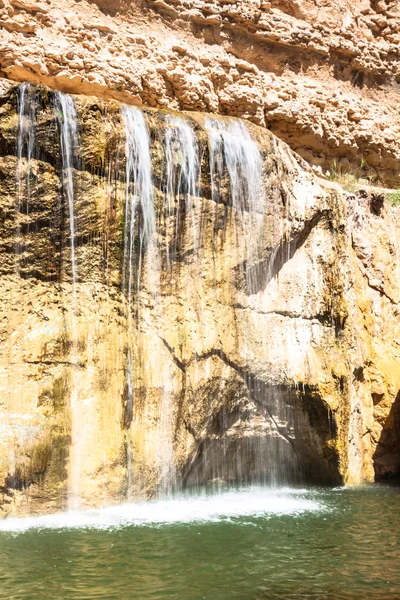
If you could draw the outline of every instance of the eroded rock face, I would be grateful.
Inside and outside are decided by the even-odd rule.
[[[397,473],[399,366],[398,213],[377,196],[344,197],[339,189],[317,180],[304,162],[266,130],[249,123],[249,131],[262,153],[263,191],[254,204],[238,209],[226,167],[215,178],[219,163],[212,151],[209,117],[198,113],[184,115],[151,109],[142,110],[150,133],[155,226],[153,230],[143,204],[129,229],[126,202],[134,201],[133,187],[126,190],[126,132],[118,103],[87,97],[75,97],[79,139],[73,171],[77,284],[73,285],[71,263],[71,229],[60,135],[66,115],[61,114],[52,92],[44,88],[29,88],[33,127],[19,144],[18,86],[12,85],[1,96],[0,167],[0,390],[0,473],[3,514],[58,510],[79,499],[79,506],[91,506],[168,492],[176,487],[216,482],[354,482]],[[202,178],[189,195],[170,193],[166,181],[169,151],[176,162],[174,185],[179,187],[186,158],[173,133],[180,129],[197,143]],[[147,227],[147,238],[139,234]]]
[[[355,355],[353,389],[353,449],[357,444],[364,455],[363,463],[359,463],[360,473],[364,470],[372,477],[372,466],[377,479],[399,475],[399,433],[398,392],[400,384],[399,353],[399,336],[400,332],[399,313],[400,292],[399,281],[399,212],[389,208],[380,194],[369,195],[360,191],[359,196],[351,201],[349,212],[349,226],[353,251],[354,277],[354,305],[352,313],[357,331],[357,351]]]
[[[398,0],[340,0],[334,3],[317,0],[246,0],[239,2],[217,0],[213,3],[201,0],[99,0],[95,1],[77,0],[3,0],[0,4],[0,69],[6,77],[17,80],[43,83],[66,92],[88,94],[156,107],[208,112],[242,117],[271,130],[314,166],[325,172],[334,162],[340,170],[356,170],[391,187],[399,186],[400,136],[399,90],[400,6]]]

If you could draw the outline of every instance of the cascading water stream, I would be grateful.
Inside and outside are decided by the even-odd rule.
[[[79,356],[77,322],[77,291],[78,273],[76,257],[76,236],[74,199],[75,201],[73,170],[75,165],[78,142],[78,135],[77,116],[73,98],[60,92],[55,92],[55,108],[60,131],[62,186],[63,194],[67,201],[70,236],[70,247],[72,286],[71,342],[71,357],[72,369],[70,407],[71,413],[71,444],[69,462],[69,472],[68,505],[71,510],[79,509],[80,501],[81,463],[82,458],[79,445],[81,440],[82,417],[80,408],[77,370],[79,363]]]
[[[245,271],[248,287],[252,285],[249,280],[252,275],[251,262],[257,262],[257,245],[262,224],[262,214],[264,209],[263,174],[263,160],[259,149],[243,122],[234,120],[222,121],[215,119],[206,119],[206,128],[209,136],[210,150],[210,174],[212,199],[216,202],[220,202],[224,193],[223,184],[226,172],[228,179],[228,189],[229,201],[240,224],[239,230],[234,220],[234,225],[238,235],[244,235],[246,255]]]
[[[139,255],[139,264],[137,268],[137,281],[138,291],[140,287],[140,279],[144,248],[150,241],[154,241],[155,225],[156,221],[153,202],[152,169],[150,150],[150,140],[147,125],[142,112],[138,108],[124,105],[121,109],[124,123],[126,139],[126,193],[123,266],[123,288],[127,292],[128,304],[131,305],[133,289],[133,279],[136,267],[134,250],[135,232],[137,213],[140,208],[141,217],[139,235],[140,244]]]
[[[18,196],[20,201],[22,196],[22,157],[25,148],[26,150],[26,158],[27,162],[25,179],[28,200],[30,195],[30,175],[31,161],[35,145],[35,122],[36,118],[35,91],[29,84],[25,83],[19,87],[19,114],[18,127],[17,150],[18,165],[17,178]],[[29,214],[29,202],[27,202],[26,212]]]
[[[168,117],[166,121],[165,144],[165,183],[167,216],[175,217],[175,240],[173,246],[173,253],[176,257],[178,238],[178,232],[182,217],[180,213],[180,200],[184,200],[185,212],[191,222],[192,243],[194,251],[198,251],[198,234],[196,230],[196,225],[193,200],[199,196],[201,175],[201,166],[199,145],[192,127],[190,123],[178,117]],[[170,267],[169,240],[167,237],[167,262]]]
[[[26,82],[19,87],[18,94],[18,119],[17,142],[17,170],[16,177],[17,197],[18,219],[16,235],[16,255],[19,256],[21,252],[21,237],[20,215],[23,213],[29,217],[29,203],[31,192],[31,161],[34,156],[35,144],[36,112],[36,89]],[[25,156],[25,169],[23,158]],[[26,205],[24,210],[23,208],[24,202]]]
[[[236,334],[243,366],[243,375],[249,394],[247,409],[249,416],[242,441],[235,451],[231,448],[229,438],[229,417],[224,407],[221,415],[223,435],[219,446],[212,447],[204,461],[210,464],[204,468],[211,478],[217,481],[232,478],[238,480],[259,481],[278,484],[286,481],[286,474],[281,465],[292,460],[292,449],[290,440],[282,435],[283,430],[290,430],[290,417],[285,410],[285,400],[277,393],[268,389],[263,380],[255,381],[246,375],[247,370],[251,373],[252,350],[248,335],[256,326],[258,300],[255,291],[262,288],[259,267],[264,240],[264,214],[266,202],[263,180],[263,158],[259,148],[244,123],[237,120],[206,119],[205,123],[209,138],[211,195],[214,216],[213,235],[214,267],[219,269],[219,277],[226,267],[219,263],[216,236],[220,233],[221,214],[226,204],[232,207],[231,218],[238,256],[238,263],[242,269],[246,293],[241,292],[240,303],[242,313],[240,322],[247,322]],[[267,352],[267,336],[259,327],[260,342]],[[254,477],[249,471],[250,464],[254,470]],[[229,294],[236,293],[229,290]]]
[[[127,298],[128,348],[126,382],[127,396],[125,402],[125,425],[128,429],[126,439],[127,473],[127,498],[131,499],[133,484],[133,462],[131,442],[129,430],[133,417],[133,372],[138,373],[138,365],[134,363],[134,348],[140,346],[139,341],[140,332],[136,327],[134,331],[134,316],[138,321],[141,311],[142,278],[147,282],[147,290],[154,303],[153,313],[157,313],[160,308],[159,298],[160,292],[160,261],[157,240],[156,219],[155,217],[149,130],[142,111],[135,107],[123,105],[121,109],[124,124],[126,140],[126,182],[123,269],[122,286]],[[139,240],[138,255],[135,255],[135,244],[136,234]],[[133,312],[133,296],[135,292],[136,297],[135,316]],[[136,356],[137,362],[141,361],[140,356]],[[164,448],[167,454],[168,443]],[[168,460],[163,454],[163,461]],[[149,316],[154,319],[156,314]]]
[[[256,211],[260,209],[260,200],[262,196],[262,157],[259,149],[243,122],[229,119],[228,123],[214,119],[206,119],[206,126],[210,140],[210,150],[211,156],[210,161],[212,193],[215,198],[218,187],[215,181],[215,175],[221,180],[223,175],[223,164],[225,164],[229,177],[229,182],[231,202],[234,209],[240,212],[249,211]]]
[[[78,143],[77,117],[74,102],[71,96],[56,91],[55,98],[55,106],[58,113],[58,119],[60,124],[61,134],[61,151],[63,178],[63,190],[67,199],[68,205],[70,236],[71,263],[73,292],[73,311],[76,312],[76,289],[78,276],[75,249],[75,242],[76,238],[75,227],[74,196],[74,190],[73,171],[75,154]]]
[[[125,147],[126,161],[126,185],[123,262],[122,267],[122,287],[127,296],[127,315],[128,343],[126,373],[125,425],[129,430],[133,417],[133,374],[132,370],[133,352],[133,327],[132,302],[135,266],[137,270],[137,294],[139,294],[143,247],[149,238],[154,229],[155,218],[152,203],[152,183],[150,150],[147,126],[142,113],[139,109],[123,105],[121,109],[125,129],[126,143]],[[126,449],[127,477],[127,498],[131,500],[133,479],[132,475],[133,463],[131,442],[128,430],[125,443]],[[139,236],[140,244],[138,265],[135,265],[135,255],[134,251],[136,219],[139,207],[144,215]]]
[[[164,217],[166,236],[166,258],[167,270],[171,274],[172,266],[172,261],[176,259],[179,251],[184,252],[187,248],[192,248],[195,264],[195,277],[199,275],[199,235],[195,211],[195,204],[200,195],[201,168],[200,151],[199,143],[191,121],[174,116],[168,116],[165,121],[164,157],[165,156],[163,173],[165,194],[164,203]],[[161,484],[161,489],[164,494],[171,493],[177,486],[177,480],[172,437],[174,429],[174,410],[167,391],[163,396],[161,421],[162,425],[162,437],[165,442],[163,452]],[[168,235],[168,226],[171,219],[174,224],[172,236]],[[185,223],[185,235],[181,237],[181,231]]]
[[[125,459],[118,458],[118,465],[126,478],[116,492],[129,501],[148,494],[147,469],[151,472],[152,494],[166,496],[186,486],[199,486],[208,481],[227,483],[287,483],[279,477],[280,463],[291,460],[282,453],[282,430],[292,431],[279,390],[266,398],[268,385],[262,380],[251,380],[254,339],[267,354],[266,339],[262,331],[253,332],[264,322],[257,315],[261,284],[258,265],[265,252],[265,222],[264,159],[248,128],[240,120],[216,118],[196,121],[197,117],[162,116],[159,136],[154,133],[152,113],[129,106],[120,107],[125,136],[119,138],[118,149],[125,142],[125,174],[117,173],[125,183],[121,196],[116,195],[106,208],[110,213],[110,222],[117,230],[121,211],[124,217],[122,259],[117,251],[105,280],[116,281],[114,274],[121,262],[122,295],[126,310],[126,335],[120,336],[121,361],[111,364],[124,364],[125,380],[122,391],[116,384],[116,394],[121,393],[121,404],[116,408],[119,450]],[[60,133],[62,193],[67,211],[71,282],[65,286],[71,290],[70,371],[71,442],[69,456],[68,508],[76,509],[85,504],[84,482],[88,475],[84,452],[88,446],[89,426],[85,422],[85,386],[90,377],[78,353],[85,344],[83,319],[78,333],[78,302],[83,294],[85,227],[82,219],[79,284],[76,239],[76,183],[77,155],[91,155],[84,134],[80,150],[77,115],[73,97],[56,92],[54,103]],[[37,118],[28,86],[21,86],[19,108],[17,189],[21,206],[24,184],[30,190],[30,162],[35,153],[35,125]],[[241,414],[236,423],[225,404],[224,390],[213,383],[212,393],[216,395],[196,432],[190,423],[185,432],[177,434],[183,418],[180,403],[197,405],[197,398],[207,386],[210,371],[213,377],[229,380],[232,387],[227,393],[239,396]],[[204,463],[199,474],[186,478],[192,458]],[[110,165],[115,159],[115,144],[112,152],[104,155]],[[111,461],[105,450],[103,457],[104,470],[110,466]],[[230,332],[225,331],[225,309],[229,314]],[[177,445],[186,443],[186,449],[177,457]],[[21,164],[26,156],[27,175],[23,175]],[[162,277],[161,265],[166,265],[169,277]],[[150,415],[154,435],[145,420]],[[109,188],[111,175],[109,170],[105,187]],[[243,311],[238,319],[234,311]]]

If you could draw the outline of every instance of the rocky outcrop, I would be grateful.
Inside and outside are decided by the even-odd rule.
[[[84,96],[75,98],[79,137],[73,171],[77,281],[74,285],[71,263],[71,218],[60,128],[66,123],[52,92],[44,87],[30,92],[34,127],[21,147],[16,86],[4,83],[0,106],[0,287],[0,480],[2,514],[54,510],[66,507],[72,495],[84,507],[169,492],[173,488],[222,481],[239,481],[352,483],[398,473],[398,405],[400,362],[398,213],[378,194],[343,195],[339,187],[317,180],[305,163],[263,127],[247,125],[262,152],[263,192],[254,204],[237,203],[230,187],[234,172],[220,171],[217,188],[210,175],[214,161],[206,116],[199,113],[183,115],[148,108],[143,110],[151,134],[152,188],[155,210],[154,229],[144,203],[132,222],[125,208],[130,197],[123,121],[118,103]],[[176,157],[174,185],[179,186],[186,166],[183,149],[171,132],[180,127],[197,140],[202,182],[188,195],[170,192],[166,181],[168,151]]]
[[[399,2],[395,0],[343,0],[333,3],[317,0],[248,0],[241,2],[218,0],[212,3],[201,0],[81,0],[1,0],[0,5],[0,68],[3,75],[16,80],[44,83],[56,89],[151,106],[238,116],[270,129],[323,174],[332,167],[350,171],[392,187],[399,187],[400,132],[399,91]]]
[[[363,462],[359,464],[360,473],[364,472],[372,478],[374,474],[379,479],[400,474],[399,449],[399,415],[398,411],[400,378],[399,359],[399,339],[400,334],[399,311],[400,294],[399,235],[399,209],[392,209],[386,203],[383,195],[378,193],[370,195],[366,192],[360,192],[357,198],[350,198],[349,223],[354,266],[353,315],[357,334],[357,341],[353,374],[353,447],[358,445],[363,454]]]

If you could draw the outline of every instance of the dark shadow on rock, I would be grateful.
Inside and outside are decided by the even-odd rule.
[[[384,425],[376,450],[373,456],[375,475],[376,481],[392,479],[400,479],[400,391],[399,391]],[[381,399],[377,397],[373,399],[375,403]]]
[[[286,485],[311,484],[336,485],[342,483],[339,467],[339,461],[332,442],[337,434],[333,415],[317,391],[307,386],[298,389],[284,385],[269,385],[249,375],[244,377],[244,388],[239,391],[243,401],[229,411],[223,406],[214,414],[196,442],[196,448],[183,469],[182,482],[184,487],[198,486],[215,481],[240,484],[260,484]],[[254,427],[248,407],[251,402],[256,406],[256,420],[268,421],[272,427],[263,432]]]
[[[317,226],[320,221],[328,216],[328,211],[319,211],[308,220],[305,221],[302,229],[294,234],[292,238],[288,239],[282,239],[278,245],[273,249],[268,257],[247,269],[247,293],[251,295],[255,294],[264,289],[273,278],[277,276],[283,267],[294,255],[299,248],[304,245],[313,229]]]

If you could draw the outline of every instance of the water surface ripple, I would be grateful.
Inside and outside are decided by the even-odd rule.
[[[139,504],[131,504],[88,512],[74,512],[28,519],[11,519],[0,522],[0,598],[9,600],[52,599],[222,600],[400,600],[400,487],[369,486],[364,488],[292,490],[251,489]]]

